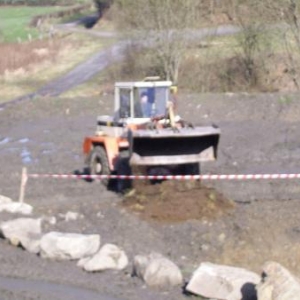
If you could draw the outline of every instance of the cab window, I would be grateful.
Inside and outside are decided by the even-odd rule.
[[[120,118],[126,118],[130,117],[131,107],[130,94],[131,90],[129,89],[120,89],[119,94],[120,100],[119,98],[120,104]]]
[[[149,87],[147,88],[137,88],[134,93],[134,115],[136,118],[141,117],[147,118],[152,117],[165,115],[166,111],[166,107],[168,96],[168,87]]]

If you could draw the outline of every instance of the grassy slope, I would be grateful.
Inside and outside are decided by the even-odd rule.
[[[89,57],[96,52],[108,46],[113,41],[104,39],[95,39],[94,37],[84,36],[81,34],[76,33],[66,37],[61,40],[62,45],[59,50],[55,55],[55,57],[45,57],[45,60],[37,64],[32,65],[29,69],[23,69],[23,68],[13,71],[9,71],[0,77],[0,83],[1,97],[0,102],[8,101],[14,98],[36,90],[46,84],[50,81],[64,74]]]
[[[53,7],[55,6],[47,7],[34,7],[20,6],[6,7],[0,6],[0,37],[3,42],[15,42],[19,39],[24,40],[28,40],[28,33],[33,37],[38,36],[38,31],[34,28],[29,27],[28,23],[29,24],[32,17],[36,15],[47,13],[63,9],[60,7]]]
[[[226,85],[223,89],[222,85],[215,87],[213,83],[216,79],[219,81],[219,76],[226,72],[224,69],[224,63],[242,52],[237,39],[239,35],[235,36],[216,37],[200,42],[197,47],[188,49],[186,53],[189,63],[185,66],[188,70],[188,76],[182,76],[180,81],[182,86],[192,90],[196,87],[203,86],[200,91],[228,91]],[[98,49],[106,46],[113,41],[98,41],[84,37],[80,37],[87,42],[82,41],[82,45],[78,49],[68,45],[67,49],[73,49],[69,53],[60,55],[58,60],[54,63],[50,61],[35,67],[35,71],[26,72],[25,76],[15,76],[10,73],[3,83],[0,77],[0,82],[7,85],[6,91],[10,91],[4,98],[8,100],[25,92],[31,91],[41,86],[48,81],[64,73],[78,63],[83,60]],[[109,81],[113,82],[116,76],[119,77],[118,71],[106,70],[104,74],[100,74],[88,82],[71,90],[64,95],[70,98],[80,96],[92,95],[111,88]],[[270,33],[265,38],[268,42],[266,49],[262,52],[275,53],[280,53],[283,49],[282,43],[278,42],[278,31]],[[93,30],[111,30],[113,22],[109,21],[109,28],[104,18]],[[41,7],[39,11],[34,11],[26,10],[30,17],[43,11],[46,12],[50,8]],[[1,15],[4,12],[0,8],[0,28],[2,22]],[[135,80],[139,78],[139,73],[131,79]],[[14,24],[16,17],[9,21]],[[14,89],[10,86],[15,84]],[[18,16],[17,11],[14,16]],[[27,20],[31,19],[27,15]],[[195,81],[193,85],[191,81]],[[241,86],[242,90],[245,87]],[[266,61],[267,64],[271,63]]]
[[[27,28],[26,24],[28,24],[33,16],[63,9],[60,7],[24,7],[0,7],[0,39],[2,34],[9,43],[2,44],[5,48],[7,52],[0,55],[4,56],[8,55],[10,59],[15,59],[17,62],[20,55],[18,49],[26,48],[26,61],[26,65],[19,64],[16,68],[6,68],[0,77],[1,98],[0,102],[4,102],[14,98],[36,90],[48,82],[64,74],[96,52],[110,45],[114,39],[100,38],[88,35],[84,31],[77,33],[66,33],[58,34],[53,40],[49,39],[37,42],[17,44],[12,42],[17,40],[18,36],[27,38],[28,31],[34,36],[34,29]],[[44,50],[48,54],[44,56],[37,63],[35,57],[35,51]],[[52,41],[59,46],[53,48]],[[27,48],[21,46],[28,44]]]

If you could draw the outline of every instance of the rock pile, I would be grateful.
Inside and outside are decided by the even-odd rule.
[[[179,267],[165,256],[153,252],[146,255],[136,255],[132,262],[132,276],[137,276],[150,287],[162,289],[177,286],[183,287],[185,293],[216,300],[300,300],[300,280],[279,264],[275,262],[266,262],[262,269],[262,276],[247,270],[231,266],[218,265],[207,262],[202,262],[189,278],[185,280]],[[21,217],[0,223],[0,231],[1,237],[7,239],[12,245],[20,247],[45,259],[58,260],[77,260],[77,266],[88,272],[101,272],[112,269],[120,271],[129,267],[129,260],[124,250],[116,245],[112,244],[104,244],[101,248],[101,238],[99,234],[91,234],[87,235],[75,233],[52,232],[42,233],[42,223],[47,220],[40,218]],[[0,205],[14,203],[8,198],[0,196]],[[78,218],[72,212],[72,220]]]

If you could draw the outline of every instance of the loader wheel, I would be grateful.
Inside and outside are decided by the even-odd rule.
[[[190,164],[186,164],[185,167],[185,175],[200,175],[200,163],[192,163]],[[201,187],[201,181],[200,179],[196,179],[198,180],[187,181],[185,185],[189,188],[197,188]]]
[[[200,164],[198,163],[191,163],[189,164],[185,164],[184,167],[184,175],[199,175],[200,173]]]
[[[95,146],[90,155],[89,164],[89,168],[91,176],[92,175],[110,175],[110,171],[109,164],[107,156],[105,149],[101,146]],[[101,179],[101,183],[105,186],[108,186],[109,180],[110,179]]]
[[[129,151],[124,150],[119,153],[119,158],[117,164],[117,175],[131,175],[132,173],[131,168],[129,164]],[[128,179],[118,179],[117,182],[117,191],[120,193],[124,193],[124,192],[132,187],[132,180]]]

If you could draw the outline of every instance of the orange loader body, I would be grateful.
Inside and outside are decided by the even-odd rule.
[[[87,156],[91,153],[94,147],[98,146],[102,146],[105,150],[106,151],[110,169],[111,171],[115,171],[115,168],[117,160],[119,156],[120,149],[128,149],[129,145],[128,140],[124,139],[125,138],[120,138],[105,136],[92,136],[90,137],[86,137],[83,144],[83,153]]]

